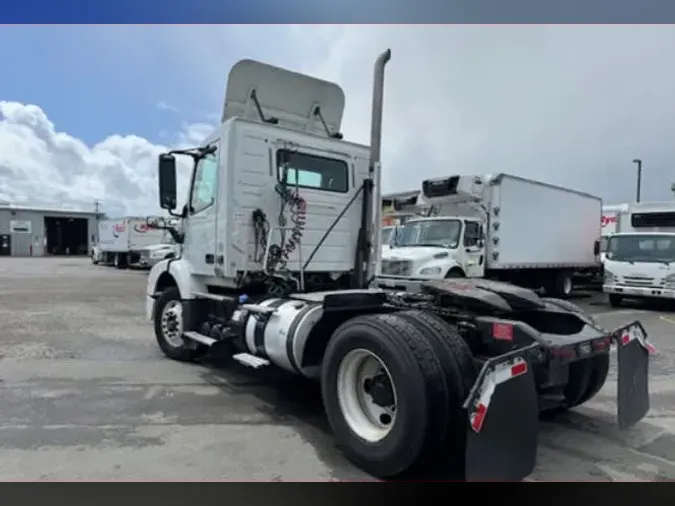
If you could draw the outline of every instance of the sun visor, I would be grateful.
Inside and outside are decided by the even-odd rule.
[[[345,99],[343,90],[336,84],[252,60],[246,59],[238,62],[233,66],[229,74],[223,112],[222,123],[233,117],[239,117],[254,121],[262,121],[253,96],[256,97],[265,118],[275,118],[278,125],[291,129],[326,136],[326,131],[319,116],[314,113],[317,106],[331,133],[335,133],[340,131]]]

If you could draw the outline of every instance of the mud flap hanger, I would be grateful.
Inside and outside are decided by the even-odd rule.
[[[646,332],[642,324],[638,321],[633,322],[618,328],[611,333],[612,340],[616,341],[617,351],[618,374],[617,395],[617,416],[620,429],[628,429],[644,418],[650,408],[649,387],[648,383],[649,375],[649,356],[656,353],[655,347],[648,341]]]
[[[516,481],[521,480],[530,474],[534,468],[537,448],[539,410],[534,376],[527,358],[530,353],[539,347],[538,342],[528,346],[490,359],[485,362],[463,406],[468,417],[465,459],[466,481]]]

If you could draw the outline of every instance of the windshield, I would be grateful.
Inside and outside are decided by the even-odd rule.
[[[663,235],[627,235],[625,236],[614,236],[608,239],[607,258],[614,261],[639,262],[675,262],[675,236]]]
[[[444,219],[442,220],[424,220],[409,222],[402,226],[399,230],[396,242],[396,247],[427,246],[433,246],[449,248],[453,249],[457,247],[461,228],[461,221],[454,219]]]
[[[388,244],[393,230],[394,229],[390,227],[386,227],[381,230],[381,244],[384,245]]]

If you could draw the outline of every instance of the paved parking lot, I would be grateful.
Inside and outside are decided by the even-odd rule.
[[[178,363],[163,358],[155,344],[151,328],[143,316],[145,273],[93,266],[85,259],[3,259],[0,267],[0,480],[198,480],[347,480],[370,479],[345,461],[333,447],[323,414],[317,388],[298,379],[273,373],[253,374],[241,369],[226,370]],[[576,300],[608,328],[640,318],[660,352],[652,364],[652,411],[635,429],[621,434],[614,426],[614,375],[600,394],[588,404],[551,422],[542,422],[538,466],[531,478],[537,480],[603,480],[607,481],[675,479],[675,308],[624,308],[613,311],[596,295]]]

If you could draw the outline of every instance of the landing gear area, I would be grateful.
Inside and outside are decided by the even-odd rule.
[[[540,411],[563,411],[586,402],[599,392],[607,377],[610,346],[616,344],[619,367],[617,394],[619,428],[626,429],[640,421],[649,410],[648,374],[650,353],[654,351],[640,322],[633,322],[609,334],[589,332],[583,339],[572,338],[573,346],[544,345],[544,340],[531,339],[528,345],[520,327],[492,318],[473,320],[476,329],[486,328],[500,340],[506,340],[511,331],[512,350],[496,353],[476,343],[481,331],[473,335],[448,319],[449,313],[441,308],[413,309],[382,304],[377,311],[373,292],[329,293],[292,296],[288,299],[268,299],[255,305],[210,294],[197,294],[196,300],[182,301],[177,287],[170,287],[158,294],[149,313],[153,315],[156,339],[165,356],[178,361],[195,361],[216,350],[250,367],[276,366],[320,381],[324,409],[338,447],[357,467],[382,480],[416,475],[441,467],[452,469],[453,475],[468,481],[519,481],[531,474],[535,466]],[[544,302],[550,311],[585,318],[570,302]],[[338,303],[347,304],[346,296],[360,297],[359,304],[369,314],[353,315],[353,308],[340,310]],[[200,332],[191,330],[205,313],[216,317],[205,334],[205,325],[198,325]],[[560,383],[560,371],[569,368],[569,379]],[[284,335],[283,345],[277,340]],[[315,352],[322,345],[323,353]]]
[[[52,217],[44,217],[46,244],[45,254],[50,255],[87,255],[89,250],[88,241],[88,220],[84,218]]]

